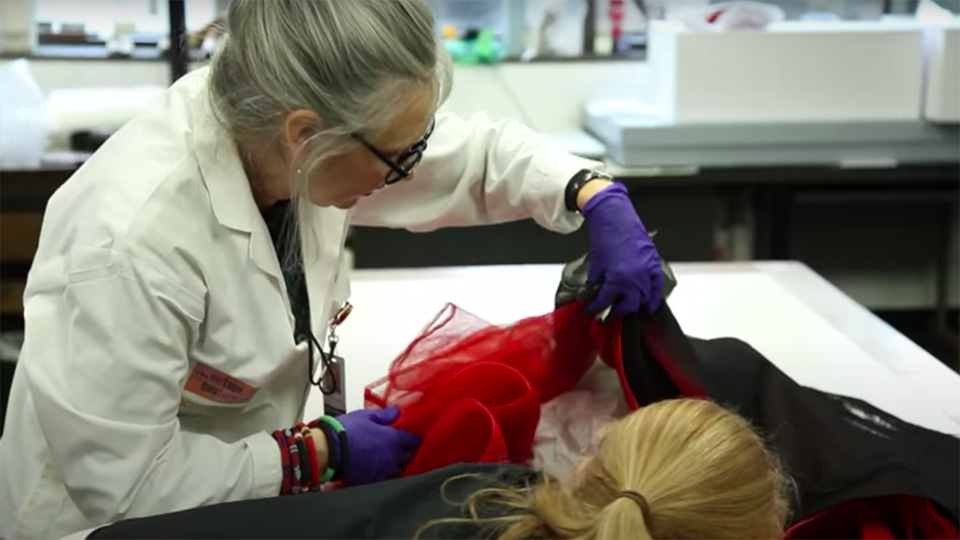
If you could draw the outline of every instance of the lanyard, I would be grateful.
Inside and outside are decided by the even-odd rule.
[[[328,347],[326,351],[319,343],[312,332],[308,332],[309,377],[311,384],[318,387],[324,395],[331,395],[337,393],[340,385],[333,368],[334,357],[339,340],[336,331],[339,326],[350,314],[353,308],[349,302],[344,302],[336,314],[328,321],[327,330],[327,339]],[[314,381],[313,375],[315,371],[314,360],[315,356],[314,349],[318,352],[321,359],[321,370],[320,377]]]
[[[347,302],[342,303],[337,312],[327,323],[326,330],[327,346],[326,351],[317,339],[312,330],[309,294],[307,288],[305,272],[302,263],[295,268],[283,268],[283,275],[295,321],[295,339],[298,343],[305,339],[308,343],[308,378],[311,384],[318,387],[324,395],[328,396],[337,393],[341,384],[333,368],[336,359],[335,354],[339,339],[336,332],[337,328],[351,313],[353,307]],[[264,215],[281,264],[287,259],[288,252],[301,252],[300,234],[285,236],[285,228],[291,215],[288,210],[288,202],[271,209],[271,216]],[[328,293],[333,291],[340,276],[343,257],[343,247],[348,231],[345,221],[340,240],[340,253],[326,289]],[[316,372],[315,359],[319,354],[321,367],[319,379],[314,378]]]

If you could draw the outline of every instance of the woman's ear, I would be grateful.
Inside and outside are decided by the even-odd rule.
[[[322,120],[316,112],[308,109],[298,109],[288,114],[285,120],[284,127],[284,141],[290,155],[295,155],[307,140],[318,133],[322,128],[323,124]]]

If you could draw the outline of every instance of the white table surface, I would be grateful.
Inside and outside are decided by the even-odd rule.
[[[859,398],[912,423],[960,437],[960,376],[801,263],[790,262],[673,264],[678,284],[668,303],[686,334],[702,338],[736,337],[749,343],[797,382],[820,390]],[[363,407],[363,387],[385,374],[391,361],[449,301],[487,321],[498,325],[550,311],[562,267],[558,265],[526,265],[404,270],[362,270],[353,272],[351,302],[355,309],[340,329],[339,353],[345,358],[347,401],[350,410]],[[323,396],[315,389],[308,399],[306,417],[319,415]]]

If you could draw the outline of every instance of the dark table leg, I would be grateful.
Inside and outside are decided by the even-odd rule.
[[[789,186],[779,185],[756,186],[753,199],[755,212],[754,235],[754,259],[761,260],[783,260],[790,259],[792,254],[792,216],[793,192]]]

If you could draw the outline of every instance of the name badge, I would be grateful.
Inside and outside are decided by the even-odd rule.
[[[336,416],[341,415],[347,412],[345,390],[345,364],[342,357],[332,355],[329,367],[328,365],[329,374],[333,376],[336,383],[332,392],[324,395],[324,414],[331,416]]]
[[[258,388],[233,377],[213,367],[201,362],[197,362],[194,367],[184,387],[185,390],[201,397],[218,403],[231,404],[246,403],[254,396]]]

